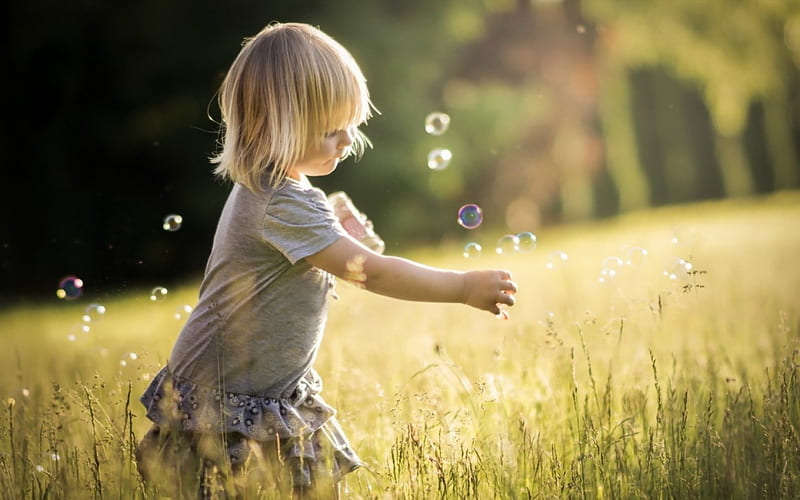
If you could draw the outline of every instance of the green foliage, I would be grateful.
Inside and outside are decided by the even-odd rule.
[[[737,135],[745,126],[751,101],[765,98],[775,92],[782,92],[789,83],[789,50],[784,41],[784,22],[800,13],[800,7],[794,1],[752,0],[733,2],[722,0],[696,2],[689,0],[662,2],[642,2],[589,0],[582,3],[586,16],[604,25],[607,50],[630,65],[661,65],[673,71],[679,78],[695,82],[700,88],[718,130],[725,135]]]
[[[479,260],[464,260],[454,245],[409,254],[425,263],[456,268],[501,266],[511,270],[520,288],[508,322],[456,305],[396,302],[340,283],[317,366],[325,381],[324,398],[339,410],[338,419],[368,467],[348,476],[345,498],[796,498],[800,492],[800,358],[800,269],[794,266],[800,235],[787,229],[800,221],[800,198],[795,192],[762,199],[686,206],[632,214],[595,225],[579,225],[542,231],[534,252],[500,256],[486,248]],[[180,325],[179,307],[194,301],[197,283],[170,290],[165,300],[153,302],[145,289],[104,301],[107,313],[89,322],[89,331],[72,331],[92,297],[45,307],[21,307],[4,311],[0,317],[0,403],[0,488],[5,498],[159,498],[140,484],[132,448],[149,426],[136,399],[165,360]],[[611,280],[599,283],[600,269],[609,254],[625,258],[633,245],[649,250],[645,260],[623,265]],[[674,257],[686,258],[694,267],[672,281],[662,273]],[[567,251],[569,260],[549,269],[548,256],[555,250]]]

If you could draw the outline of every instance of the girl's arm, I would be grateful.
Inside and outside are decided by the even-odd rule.
[[[381,255],[370,250],[351,237],[345,236],[320,252],[306,258],[309,263],[334,275],[379,294],[400,299],[416,301],[462,303],[496,314],[500,313],[499,304],[514,305],[513,293],[518,290],[509,272],[501,270],[455,271],[429,267],[403,258]]]

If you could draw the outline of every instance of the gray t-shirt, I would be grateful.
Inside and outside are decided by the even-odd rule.
[[[303,259],[324,249],[346,234],[336,218],[323,192],[307,183],[289,180],[278,190],[268,188],[262,193],[254,193],[238,184],[233,187],[221,214],[199,294],[199,301],[179,335],[169,360],[169,367],[174,374],[198,384],[221,388],[226,391],[269,397],[286,397],[312,366],[321,340],[326,320],[329,294],[335,279],[326,272],[310,265]]]

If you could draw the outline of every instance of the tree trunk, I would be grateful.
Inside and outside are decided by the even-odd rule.
[[[740,132],[734,135],[724,135],[718,132],[716,133],[716,150],[719,161],[725,193],[727,197],[747,196],[753,193],[754,184]]]
[[[627,73],[619,68],[607,68],[603,77],[602,94],[600,101],[600,113],[605,140],[607,167],[619,193],[619,212],[625,212],[648,207],[650,203],[649,184],[638,158],[637,141],[634,129],[630,98],[630,88]]]

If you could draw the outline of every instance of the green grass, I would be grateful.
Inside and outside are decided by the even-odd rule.
[[[521,290],[506,322],[467,307],[394,301],[340,284],[317,366],[325,381],[324,397],[339,410],[340,422],[368,467],[348,476],[347,498],[798,498],[800,487],[800,193],[780,193],[771,197],[665,208],[597,223],[541,230],[536,251],[503,257],[489,250],[499,235],[471,232],[484,246],[484,256],[467,261],[456,242],[409,255],[426,263],[454,268],[501,267],[511,270]],[[148,426],[137,398],[164,362],[182,322],[173,316],[178,306],[194,303],[197,283],[191,283],[152,303],[145,289],[101,301],[108,311],[84,332],[79,329],[84,308],[94,300],[89,293],[78,301],[6,310],[0,314],[0,412],[0,491],[8,498],[150,498],[141,487],[132,456],[132,447]],[[603,260],[631,245],[648,249],[647,261],[637,266],[624,266],[609,284],[598,281]],[[670,280],[661,273],[673,256],[689,260],[694,266],[682,279]],[[563,249],[570,259],[558,269],[546,268],[548,253]],[[676,228],[683,237],[676,245],[670,241]]]

